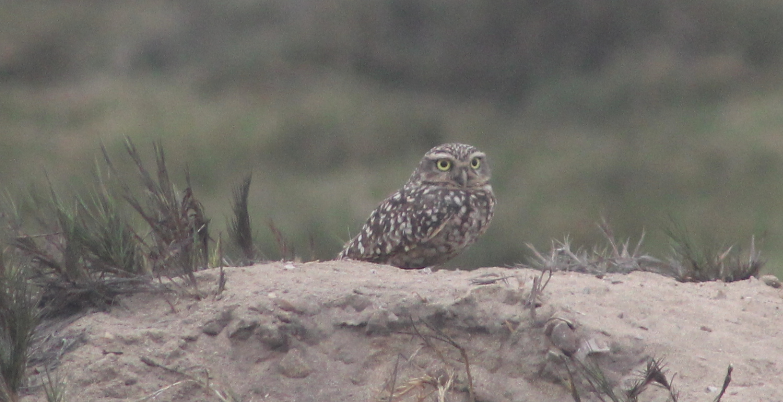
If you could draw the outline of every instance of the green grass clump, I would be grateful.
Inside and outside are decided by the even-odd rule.
[[[50,185],[47,198],[31,191],[25,210],[38,225],[34,227],[21,225],[24,212],[18,209],[13,211],[12,237],[9,244],[32,262],[31,269],[34,273],[32,280],[44,290],[44,300],[53,303],[49,312],[64,312],[73,308],[78,309],[85,305],[101,305],[110,300],[122,289],[133,285],[143,273],[144,262],[137,242],[135,233],[127,217],[120,211],[115,198],[101,186],[88,193],[87,198],[77,196],[68,204]],[[37,230],[31,234],[28,230]]]
[[[159,144],[154,144],[156,175],[149,174],[133,142],[126,140],[126,151],[136,167],[143,195],[137,196],[128,182],[121,179],[117,169],[104,148],[104,159],[109,169],[103,170],[97,165],[91,189],[64,197],[50,181],[45,193],[32,189],[22,202],[14,202],[8,196],[0,214],[2,221],[0,257],[0,401],[18,401],[17,393],[24,381],[29,349],[33,340],[33,334],[40,318],[73,313],[90,306],[102,308],[112,303],[117,295],[147,290],[170,291],[170,287],[152,281],[162,276],[187,278],[192,285],[196,283],[194,272],[207,266],[209,241],[208,220],[200,203],[193,194],[188,176],[185,191],[178,191],[169,176],[164,153]],[[62,401],[65,397],[65,379],[50,377],[47,372],[44,387],[48,401]]]
[[[18,253],[31,262],[31,281],[43,290],[43,299],[48,305],[47,314],[75,312],[86,306],[104,306],[111,303],[117,295],[154,287],[152,279],[159,276],[176,277],[183,276],[195,284],[194,272],[207,266],[209,241],[208,222],[202,206],[193,194],[189,181],[184,191],[178,191],[169,177],[163,150],[157,143],[153,146],[156,159],[156,176],[151,175],[145,167],[138,151],[131,141],[127,139],[126,150],[134,164],[140,180],[142,196],[137,196],[128,181],[124,181],[104,148],[104,158],[108,168],[104,171],[97,165],[91,189],[66,198],[50,183],[44,195],[33,189],[22,203],[6,202],[7,243]]]
[[[29,266],[22,262],[6,256],[0,248],[0,401],[14,402],[19,400],[18,392],[25,379],[29,347],[32,342],[34,331],[38,323],[40,316],[37,305],[39,301],[35,288],[29,281]]]
[[[751,238],[748,252],[744,253],[740,248],[733,245],[718,247],[710,243],[700,246],[686,228],[680,225],[673,224],[665,233],[670,237],[673,254],[670,264],[672,275],[680,281],[697,282],[720,280],[726,282],[738,281],[758,276],[765,263],[760,250],[756,248],[755,237]]]

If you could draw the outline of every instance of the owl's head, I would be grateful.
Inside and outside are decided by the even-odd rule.
[[[419,166],[410,178],[409,182],[417,182],[425,184],[433,184],[465,188],[474,188],[481,187],[487,184],[491,176],[490,168],[485,154],[474,147],[466,144],[454,143],[447,143],[435,147],[426,153],[421,161]]]

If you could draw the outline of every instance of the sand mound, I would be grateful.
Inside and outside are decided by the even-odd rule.
[[[68,379],[69,401],[216,401],[231,393],[240,401],[387,401],[392,385],[396,391],[395,401],[438,401],[440,390],[446,401],[468,401],[471,380],[477,401],[571,401],[562,352],[599,363],[610,380],[619,385],[628,384],[651,357],[663,357],[682,401],[712,401],[721,387],[728,364],[734,364],[733,381],[722,401],[783,401],[782,292],[755,279],[727,284],[719,282],[685,284],[654,274],[638,272],[601,278],[576,273],[555,273],[544,290],[534,318],[529,307],[530,292],[537,270],[488,268],[471,271],[439,271],[431,274],[363,263],[327,262],[302,264],[278,263],[226,269],[227,286],[223,294],[203,297],[139,294],[120,300],[110,311],[88,314],[67,322],[51,323],[45,347],[62,362],[53,373]],[[199,273],[200,289],[215,289],[216,269]],[[33,386],[23,401],[44,401],[42,389]],[[640,400],[664,400],[666,393],[653,389]],[[463,353],[468,357],[472,377],[467,376]],[[583,401],[596,399],[582,389]]]

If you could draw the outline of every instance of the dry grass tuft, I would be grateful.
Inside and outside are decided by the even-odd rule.
[[[610,273],[629,273],[635,271],[646,271],[672,277],[682,282],[697,282],[719,280],[729,282],[747,279],[752,276],[757,277],[765,262],[755,244],[755,237],[751,238],[749,250],[746,254],[739,248],[734,246],[716,247],[699,247],[685,228],[675,225],[666,231],[671,241],[672,255],[667,262],[643,253],[641,247],[645,236],[643,232],[635,246],[631,249],[630,240],[618,241],[607,221],[603,220],[597,225],[607,242],[602,246],[596,246],[589,250],[580,247],[574,251],[568,236],[562,241],[553,240],[548,254],[540,253],[532,244],[527,244],[533,254],[530,264],[520,266],[542,270],[582,272],[600,276]]]
[[[533,259],[529,267],[542,270],[583,272],[598,275],[603,275],[609,273],[627,273],[635,271],[653,270],[660,265],[662,261],[642,253],[641,248],[645,235],[643,232],[634,248],[630,247],[630,238],[622,242],[616,239],[610,226],[604,218],[598,226],[607,243],[602,246],[595,246],[590,251],[580,247],[573,251],[570,239],[566,236],[563,241],[553,240],[550,252],[546,255],[542,254],[531,244],[527,244],[533,253]]]
[[[665,366],[660,359],[648,359],[647,366],[639,374],[637,379],[628,389],[618,389],[608,380],[600,366],[594,361],[589,358],[582,360],[575,357],[568,357],[562,356],[568,375],[572,397],[575,402],[581,402],[581,397],[575,379],[582,379],[586,385],[587,390],[599,400],[605,402],[609,401],[616,402],[637,402],[646,389],[653,384],[666,390],[668,394],[667,402],[678,402],[679,395],[672,385],[673,375],[668,380]]]
[[[168,173],[165,160],[165,155],[159,143],[154,143],[153,147],[156,160],[157,173],[155,179],[145,168],[140,155],[130,139],[126,139],[126,150],[136,165],[139,177],[144,189],[145,196],[142,200],[135,196],[128,185],[122,182],[122,196],[147,224],[150,230],[150,239],[138,238],[145,250],[152,272],[163,273],[176,276],[185,275],[195,284],[194,272],[199,269],[206,268],[208,260],[208,221],[201,204],[194,196],[187,171],[186,180],[187,186],[182,192],[178,192]],[[113,172],[117,173],[105,149],[104,150],[105,160]]]

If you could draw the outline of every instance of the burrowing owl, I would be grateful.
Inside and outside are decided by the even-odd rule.
[[[490,183],[490,170],[485,154],[472,146],[458,143],[448,143],[433,148],[425,154],[418,167],[404,186],[385,200],[373,211],[359,234],[347,244],[337,258],[361,260],[392,265],[406,269],[425,268],[443,263],[457,255],[478,239],[486,230],[493,216],[495,198]]]

